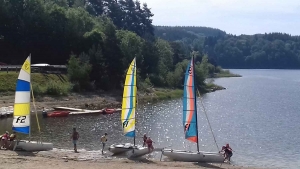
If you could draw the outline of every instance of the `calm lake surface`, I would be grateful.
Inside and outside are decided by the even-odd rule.
[[[215,79],[215,83],[221,85],[227,89],[207,94],[203,96],[203,101],[219,147],[229,142],[234,151],[232,162],[237,165],[276,168],[299,168],[300,164],[300,122],[300,70],[245,70],[235,69],[231,72],[242,75],[243,77]],[[77,115],[59,118],[39,118],[42,132],[42,140],[52,142],[56,148],[68,149],[72,149],[72,144],[69,138],[73,127],[77,127],[80,135],[79,149],[84,149],[88,151],[100,150],[100,138],[106,131],[109,135],[108,144],[123,142],[132,142],[133,140],[123,136],[121,126],[120,113],[109,115]],[[196,151],[196,144],[190,142],[184,139],[182,121],[182,100],[178,99],[152,104],[140,105],[137,112],[137,122],[136,127],[139,137],[145,132],[156,142],[154,147],[162,147],[171,146],[177,149],[182,149]],[[200,145],[200,149],[204,151],[219,151],[216,147],[201,105],[198,98],[198,120]],[[0,119],[0,132],[2,133],[6,130],[11,131],[12,118]],[[37,126],[34,116],[32,116],[32,135],[35,139],[39,138]],[[143,138],[137,138],[137,143],[141,144]],[[160,153],[154,156],[156,158],[160,158]]]

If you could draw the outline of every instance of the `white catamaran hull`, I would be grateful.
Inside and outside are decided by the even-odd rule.
[[[124,144],[114,144],[109,147],[108,150],[114,154],[119,154],[124,153],[128,151],[133,149],[134,145],[130,143],[126,143]]]
[[[32,152],[37,151],[45,151],[52,150],[53,148],[53,144],[51,143],[41,142],[33,141],[22,140],[18,141],[15,141],[15,144],[17,144],[15,148],[15,149],[19,149]]]
[[[176,150],[168,149],[164,149],[163,151],[162,149],[162,154],[166,156],[170,159],[175,161],[192,162],[211,163],[223,163],[224,161],[224,157],[221,153],[213,152],[198,152],[200,153],[194,152],[190,152],[182,150]]]
[[[127,152],[127,155],[130,157],[139,157],[143,156],[152,152],[151,150],[149,153],[149,149],[146,147],[137,147],[133,149],[132,150]]]
[[[121,154],[126,152],[129,157],[139,157],[147,154],[152,152],[153,151],[149,152],[149,151],[147,147],[139,147],[132,145],[134,144],[128,143],[124,143],[126,144],[114,144],[110,146],[108,150],[114,154]]]

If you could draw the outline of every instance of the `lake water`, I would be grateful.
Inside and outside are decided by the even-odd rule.
[[[207,94],[203,96],[203,101],[219,147],[229,142],[234,151],[232,162],[237,165],[276,168],[299,168],[300,164],[300,122],[300,107],[299,103],[300,97],[300,70],[241,70],[233,69],[233,73],[241,74],[244,77],[230,78],[224,78],[216,79],[215,83],[221,85],[227,89]],[[72,144],[69,137],[73,127],[77,127],[81,138],[78,147],[88,151],[101,149],[100,144],[100,138],[106,131],[109,135],[108,144],[123,142],[132,142],[133,140],[123,136],[121,127],[120,114],[116,113],[111,115],[76,115],[63,118],[39,118],[42,130],[42,140],[54,143],[54,147],[65,149],[72,149]],[[182,121],[182,99],[164,101],[159,103],[142,105],[138,108],[137,115],[137,122],[136,126],[138,133],[138,137],[142,137],[142,133],[147,133],[156,142],[155,147],[162,147],[171,146],[177,149],[183,149],[196,151],[196,144],[190,142],[184,139]],[[200,105],[200,101],[198,98],[198,120],[200,144],[200,149],[204,151],[218,151],[216,147],[205,116]],[[0,132],[7,130],[11,131],[11,124],[12,118],[0,119]],[[36,140],[38,137],[38,130],[35,120],[32,120],[33,125],[32,134]],[[137,138],[137,143],[142,144],[142,138]],[[157,154],[153,156],[158,159],[160,155]]]

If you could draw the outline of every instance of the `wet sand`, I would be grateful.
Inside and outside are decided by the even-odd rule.
[[[41,169],[52,169],[56,168],[63,169],[73,169],[77,168],[86,169],[102,168],[111,169],[140,169],[170,169],[189,168],[208,169],[206,168],[223,169],[263,169],[261,168],[253,168],[249,167],[237,166],[225,164],[199,164],[195,163],[173,162],[154,160],[149,160],[144,157],[138,159],[132,160],[124,158],[110,157],[112,156],[106,155],[102,156],[100,152],[95,151],[90,153],[98,154],[97,158],[89,158],[85,152],[75,153],[70,150],[64,151],[55,149],[51,151],[35,153],[27,152],[17,152],[6,150],[0,150],[0,169]]]

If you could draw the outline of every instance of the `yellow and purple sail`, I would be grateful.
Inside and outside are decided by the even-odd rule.
[[[122,103],[122,107],[121,120],[124,134],[128,137],[135,137],[135,121],[136,101],[136,97],[137,93],[136,86],[136,59],[134,58],[129,67],[126,76],[126,78],[124,86],[123,96]]]
[[[31,57],[30,54],[23,64],[20,71],[16,85],[15,100],[14,106],[13,119],[12,130],[19,133],[29,134],[30,132],[30,96],[31,87],[30,83],[31,79]]]
[[[195,78],[194,63],[194,59],[192,58],[190,63],[187,68],[185,73],[184,84],[183,104],[183,124],[185,135],[185,139],[198,143],[198,139],[197,120],[197,108],[196,103],[195,84]]]

